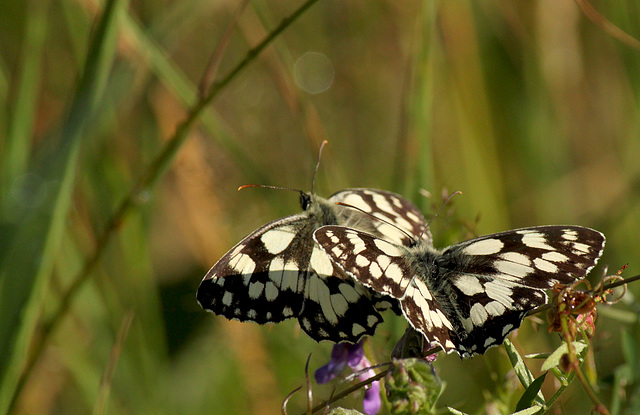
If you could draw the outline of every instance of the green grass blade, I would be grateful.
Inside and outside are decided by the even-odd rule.
[[[107,3],[91,45],[83,75],[67,119],[62,129],[62,136],[57,144],[43,150],[28,170],[31,176],[37,178],[31,191],[43,195],[43,199],[37,208],[23,209],[12,199],[5,199],[5,210],[21,212],[11,221],[2,221],[5,238],[0,246],[0,255],[4,266],[0,272],[0,311],[5,322],[0,328],[0,354],[3,358],[0,362],[0,414],[6,413],[15,401],[17,391],[19,391],[28,349],[39,318],[49,275],[53,268],[58,247],[63,236],[77,170],[77,164],[81,141],[85,136],[87,124],[90,120],[102,94],[113,59],[117,37],[117,16],[126,4],[126,0],[114,0]]]
[[[11,104],[12,114],[10,121],[9,130],[2,157],[2,170],[0,174],[2,186],[2,194],[6,197],[9,190],[8,185],[13,182],[20,175],[24,173],[30,152],[30,139],[33,132],[38,93],[41,82],[43,47],[46,39],[47,29],[48,2],[30,1],[28,8],[30,18],[26,20],[25,34],[22,49],[24,51],[19,80],[18,92],[15,102]]]

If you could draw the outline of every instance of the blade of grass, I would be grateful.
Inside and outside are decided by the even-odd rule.
[[[232,80],[265,48],[281,33],[294,22],[308,9],[319,0],[308,0],[286,18],[259,44],[250,50],[242,61],[223,78],[212,85],[208,95],[200,100],[191,110],[183,123],[179,125],[174,135],[169,141],[158,156],[150,165],[132,188],[111,217],[105,229],[99,238],[94,253],[86,262],[79,274],[62,297],[60,305],[49,320],[43,324],[43,333],[38,344],[34,346],[32,356],[25,366],[24,374],[19,381],[22,386],[35,364],[49,338],[68,311],[75,297],[83,285],[87,282],[112,236],[135,207],[139,205],[147,191],[153,187],[169,168],[177,153],[188,137],[191,130],[199,120],[205,109]]]
[[[421,15],[417,21],[414,35],[416,51],[411,55],[415,56],[415,61],[411,63],[414,73],[410,75],[412,79],[409,83],[409,89],[416,92],[407,96],[408,100],[407,105],[408,130],[400,132],[399,143],[403,143],[397,153],[394,185],[399,187],[401,183],[405,183],[405,193],[414,196],[413,200],[417,201],[421,207],[425,208],[427,203],[424,197],[419,196],[419,188],[433,189],[434,184],[434,171],[432,141],[435,57],[437,51],[436,21],[438,2],[425,2],[422,6]],[[411,167],[402,168],[407,164]],[[402,119],[401,125],[405,124]]]
[[[48,3],[32,0],[28,2],[29,17],[26,21],[25,35],[21,50],[24,51],[22,65],[19,71],[18,92],[15,102],[11,105],[12,114],[2,158],[2,169],[0,175],[2,186],[2,193],[6,199],[10,190],[10,185],[25,171],[30,151],[30,139],[33,132],[38,90],[41,84],[41,76],[43,49],[47,32],[47,25]]]
[[[60,142],[43,150],[29,170],[38,179],[35,190],[47,196],[37,209],[27,210],[17,221],[2,224],[10,231],[3,233],[10,236],[2,247],[3,269],[0,275],[0,311],[6,324],[0,325],[0,354],[3,358],[0,362],[0,414],[6,413],[15,403],[23,384],[25,371],[29,366],[28,350],[38,322],[46,286],[54,264],[58,247],[63,234],[72,196],[81,141],[86,135],[86,128],[101,97],[112,64],[117,38],[117,15],[126,6],[126,0],[111,0],[106,3],[104,12],[95,32],[82,76],[66,121],[62,128]],[[18,209],[16,205],[9,205],[9,209]],[[6,203],[12,203],[12,199],[5,199]]]
[[[127,335],[131,326],[134,315],[133,311],[129,311],[124,316],[117,334],[116,339],[112,348],[108,365],[104,372],[99,389],[99,395],[93,411],[94,415],[101,415],[106,413],[106,407],[109,396],[114,373]]]
[[[504,346],[510,361],[518,378],[527,391],[535,381],[535,378],[526,365],[523,359],[509,339],[505,339]],[[536,392],[535,401],[543,405],[545,401],[543,394],[539,389]]]

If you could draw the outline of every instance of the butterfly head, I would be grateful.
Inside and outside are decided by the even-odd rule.
[[[300,192],[300,204],[303,210],[305,211],[309,210],[309,209],[314,202],[314,198],[312,194],[306,193],[302,191],[298,191]]]

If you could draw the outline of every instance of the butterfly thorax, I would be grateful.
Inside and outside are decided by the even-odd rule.
[[[467,329],[460,322],[466,318],[458,306],[460,299],[454,284],[460,272],[468,267],[469,263],[468,256],[460,255],[447,255],[447,250],[439,250],[423,243],[419,243],[415,246],[407,248],[408,253],[405,257],[412,271],[413,278],[418,278],[428,286],[433,296],[433,301],[440,308],[451,324],[453,331],[458,339],[463,339],[468,336]]]

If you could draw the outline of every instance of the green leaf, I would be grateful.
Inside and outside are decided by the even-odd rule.
[[[351,409],[347,409],[339,407],[333,409],[327,414],[330,415],[363,415],[362,413],[356,410]]]
[[[531,415],[539,413],[540,410],[545,408],[537,405],[534,405],[530,407],[516,412],[511,415]]]
[[[545,403],[544,398],[540,390],[544,382],[547,372],[545,372],[531,383],[531,385],[527,388],[518,402],[516,406],[516,411],[522,411],[532,406],[535,400],[542,405],[538,406],[538,408],[543,407]]]
[[[448,409],[451,414],[458,415],[470,415],[466,413],[453,408],[447,406],[446,408]]]
[[[552,368],[558,366],[563,355],[568,353],[568,347],[566,342],[563,342],[547,359],[543,364],[540,371],[546,371]],[[577,354],[580,354],[587,346],[586,342],[580,341],[576,341],[572,343],[572,344]]]
[[[631,377],[628,381],[633,382],[640,379],[640,352],[639,348],[640,346],[637,341],[627,330],[623,330],[621,334],[621,339],[622,349],[625,360],[627,364],[631,370]]]
[[[504,344],[505,349],[516,374],[520,381],[522,385],[527,389],[535,379],[533,375],[529,370],[526,365],[522,357],[518,352],[514,345],[510,341],[509,339],[505,339]]]

